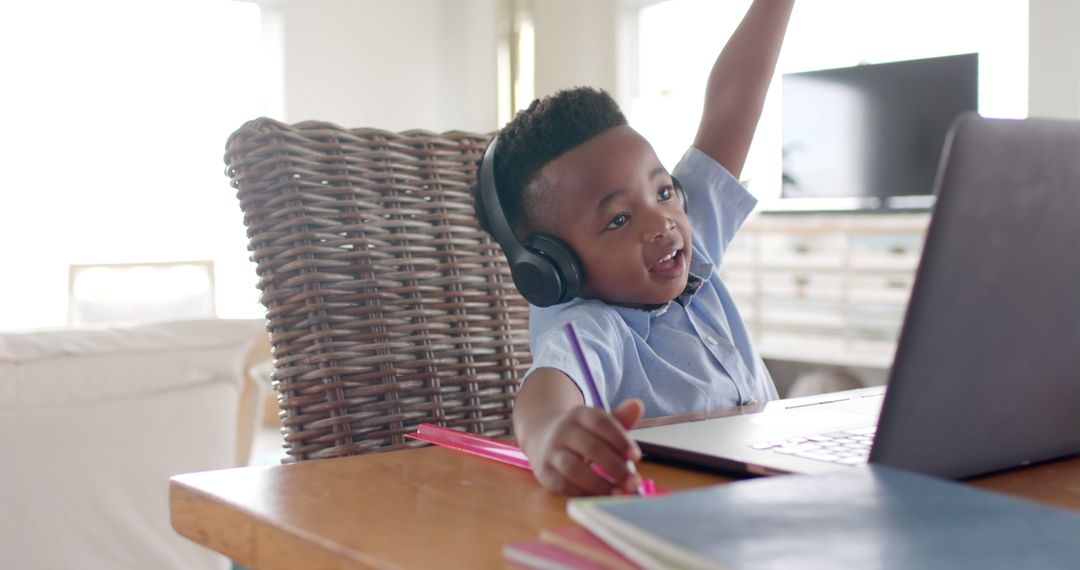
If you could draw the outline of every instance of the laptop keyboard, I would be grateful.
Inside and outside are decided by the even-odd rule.
[[[799,457],[848,465],[855,465],[867,463],[875,432],[877,426],[869,426],[845,431],[796,437],[787,439],[756,443],[750,446],[754,449],[770,451]]]

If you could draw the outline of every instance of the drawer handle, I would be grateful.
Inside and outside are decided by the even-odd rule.
[[[886,282],[886,287],[894,289],[906,289],[908,285],[907,282],[899,280],[890,280]]]
[[[805,244],[800,243],[795,245],[793,249],[794,249],[795,253],[802,254],[802,255],[806,254],[810,252],[810,247]]]
[[[896,255],[904,255],[908,253],[908,248],[902,245],[894,245],[889,250],[891,254]]]
[[[795,276],[794,281],[795,286],[803,287],[809,285],[811,280],[809,276],[799,275],[800,276]]]

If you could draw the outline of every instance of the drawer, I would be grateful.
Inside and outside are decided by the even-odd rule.
[[[798,299],[839,302],[843,299],[844,280],[842,275],[837,273],[792,272],[790,271],[764,271],[761,276],[761,290],[763,298]]]
[[[922,251],[923,235],[914,233],[867,233],[851,235],[850,248],[850,264],[853,269],[912,270],[917,266]]]
[[[914,277],[914,273],[892,273],[870,274],[852,274],[848,279],[848,290],[850,302],[857,304],[879,304],[906,305],[911,293]]]
[[[740,304],[751,302],[758,297],[759,292],[752,272],[733,272],[721,271],[721,280],[727,288],[736,302]]]
[[[797,267],[841,268],[844,262],[845,250],[845,242],[842,235],[833,233],[809,233],[805,234],[777,232],[773,233],[764,233],[759,236],[759,261],[762,267]]]
[[[746,289],[752,289],[756,287],[755,277],[756,273],[754,270],[746,268],[733,268],[726,265],[720,267],[720,275],[722,280],[729,289],[733,290],[737,288]]]
[[[870,324],[868,325],[852,325],[848,332],[852,341],[853,342],[873,344],[876,343],[892,345],[897,342],[899,334],[899,325],[895,326],[887,324],[883,326],[879,325]]]
[[[761,301],[761,307],[760,320],[763,326],[776,325],[792,327],[812,327],[840,331],[845,324],[843,306],[839,303],[833,303],[813,301],[783,300],[768,298]]]
[[[903,320],[906,308],[905,306],[889,305],[854,305],[849,307],[848,322],[854,335],[866,336],[871,335],[883,335],[887,338],[895,339]]]
[[[723,256],[722,265],[732,264],[745,265],[752,265],[755,259],[759,235],[752,232],[737,232],[733,239],[730,243]]]
[[[755,289],[735,288],[729,287],[729,290],[738,308],[742,311],[754,305],[757,301],[758,297]]]

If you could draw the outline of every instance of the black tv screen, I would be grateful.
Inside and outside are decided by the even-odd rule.
[[[866,207],[887,207],[892,197],[931,195],[945,136],[953,120],[963,112],[977,110],[978,86],[978,54],[960,55],[787,74],[783,78],[782,136],[783,140],[783,198],[845,197],[862,199]]]

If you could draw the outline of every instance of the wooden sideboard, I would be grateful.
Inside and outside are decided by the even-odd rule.
[[[822,214],[764,213],[749,219],[731,244],[719,271],[734,297],[763,358],[845,366],[889,369],[929,223],[929,213],[863,214]]]

